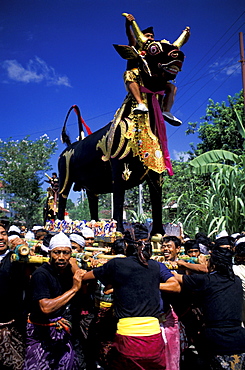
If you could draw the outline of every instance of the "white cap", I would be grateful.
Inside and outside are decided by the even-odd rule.
[[[11,225],[8,231],[9,232],[16,232],[20,234],[21,230],[16,226],[15,225]]]
[[[235,247],[236,246],[241,243],[244,243],[245,241],[245,237],[243,237],[239,238],[235,243]]]
[[[226,230],[221,231],[219,234],[217,234],[215,239],[218,239],[222,237],[226,237],[229,236]]]
[[[32,231],[28,231],[25,235],[25,239],[34,239],[35,237],[34,233]]]
[[[19,235],[15,234],[14,235],[8,236],[8,240],[11,241],[15,239],[15,238],[19,238]]]
[[[44,227],[36,225],[34,226],[33,226],[32,230],[35,231],[36,231],[43,228]]]
[[[49,250],[51,250],[57,247],[68,247],[72,249],[70,240],[62,231],[51,238],[49,245]]]
[[[83,235],[84,238],[94,238],[94,233],[92,229],[88,227],[86,227],[81,230],[81,231]]]
[[[85,245],[85,239],[81,236],[77,234],[73,233],[69,235],[70,239],[70,240],[78,244],[79,246],[84,247]]]

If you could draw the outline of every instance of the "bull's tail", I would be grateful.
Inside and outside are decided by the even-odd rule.
[[[85,122],[81,116],[81,114],[79,109],[77,105],[73,105],[69,110],[66,116],[64,124],[62,130],[61,137],[61,141],[67,145],[67,146],[71,145],[71,141],[69,136],[66,132],[66,124],[71,111],[74,109],[75,113],[77,114],[78,120],[79,135],[78,139],[79,141],[83,139],[85,135],[84,134],[83,126],[85,126],[86,130],[88,135],[90,135],[92,132]]]

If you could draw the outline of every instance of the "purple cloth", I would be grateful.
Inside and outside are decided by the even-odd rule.
[[[24,345],[24,341],[22,337],[14,325],[14,320],[8,324],[0,324],[0,369],[22,370],[23,366],[25,351]]]
[[[174,174],[172,168],[172,166],[169,153],[168,151],[167,140],[166,128],[161,109],[158,101],[155,94],[162,95],[165,93],[163,91],[153,92],[149,90],[143,86],[140,86],[140,91],[144,93],[147,93],[152,94],[152,104],[154,112],[157,131],[158,136],[162,150],[165,164],[168,173],[171,177]]]
[[[32,323],[28,323],[27,325],[26,356],[23,370],[78,370],[79,368],[77,360],[74,353],[73,347],[71,343],[71,337],[69,333],[62,328],[58,329],[54,326],[48,326],[36,325]],[[57,318],[49,321],[52,322],[57,321]]]

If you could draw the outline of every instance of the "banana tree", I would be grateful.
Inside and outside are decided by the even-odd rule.
[[[189,162],[189,166],[190,165],[194,173],[201,175],[205,174],[212,173],[220,168],[225,168],[230,169],[237,165],[245,168],[245,156],[239,156],[230,151],[222,150],[212,150],[207,152],[200,155]],[[245,137],[245,130],[244,126],[242,122],[242,114],[239,114],[235,107],[234,109],[236,115],[236,119],[237,129],[244,139]],[[245,141],[242,146],[245,148]]]

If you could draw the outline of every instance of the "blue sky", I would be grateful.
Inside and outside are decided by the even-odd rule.
[[[15,140],[20,139],[27,135],[33,140],[46,133],[51,139],[58,138],[59,149],[50,162],[56,172],[58,155],[65,147],[59,140],[62,126],[68,109],[74,104],[78,105],[87,124],[94,131],[108,123],[116,110],[121,104],[126,93],[122,78],[126,63],[115,51],[112,44],[128,44],[125,32],[125,21],[121,14],[125,12],[132,13],[135,17],[139,26],[143,29],[150,25],[154,26],[156,40],[166,38],[172,43],[186,26],[191,26],[191,38],[182,49],[186,56],[182,71],[175,80],[178,91],[172,112],[183,121],[183,125],[177,129],[167,124],[169,150],[172,158],[176,159],[177,153],[189,150],[189,142],[198,142],[195,136],[185,136],[188,122],[200,122],[200,117],[204,115],[209,97],[217,102],[226,101],[228,95],[233,95],[241,90],[242,86],[239,40],[239,32],[245,33],[245,14],[244,0],[185,0],[173,0],[169,2],[161,0],[117,0],[93,0],[1,0],[0,21],[0,89],[1,139],[5,140],[11,137]],[[74,142],[78,132],[75,113],[71,113],[67,128]],[[73,201],[78,195],[72,194]]]

